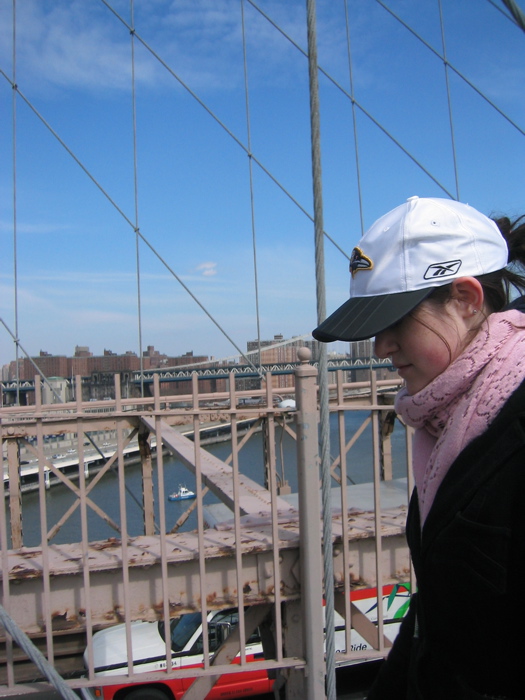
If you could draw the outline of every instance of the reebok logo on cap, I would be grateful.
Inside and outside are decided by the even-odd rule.
[[[460,259],[446,262],[436,263],[429,266],[426,271],[424,277],[426,280],[446,277],[456,274],[461,266],[462,262]]]

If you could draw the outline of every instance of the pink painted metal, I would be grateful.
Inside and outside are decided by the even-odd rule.
[[[165,619],[196,609],[236,606],[240,611],[241,672],[248,665],[244,653],[244,606],[271,603],[275,641],[273,656],[262,663],[265,668],[304,674],[305,656],[287,653],[286,637],[319,634],[302,628],[303,619],[283,625],[281,608],[302,598],[309,574],[302,565],[301,547],[308,547],[308,538],[302,539],[298,507],[278,493],[275,425],[289,410],[275,407],[270,375],[261,391],[239,392],[232,373],[228,393],[200,396],[196,376],[191,397],[162,396],[157,379],[152,398],[122,399],[118,379],[115,384],[115,401],[81,402],[80,379],[76,379],[76,400],[66,404],[43,405],[37,380],[34,406],[0,408],[4,471],[0,503],[1,603],[22,630],[40,639],[39,644],[55,667],[65,669],[63,635],[78,635],[89,650],[93,634],[99,627],[125,621],[129,652],[128,680],[145,680],[132,671],[130,621]],[[381,463],[380,437],[379,420],[392,410],[387,397],[395,382],[377,381],[348,384],[340,371],[331,387],[331,411],[337,414],[339,439],[332,471],[334,482],[334,585],[342,597],[346,621],[347,650],[351,645],[351,620],[350,589],[356,585],[375,586],[377,581],[409,580],[410,568],[403,536],[407,497],[405,492],[398,507],[385,508],[381,500],[391,486],[380,478],[389,468]],[[345,412],[365,409],[374,427],[374,476],[372,505],[361,510],[336,483],[347,483],[347,456],[354,441],[345,428]],[[151,451],[155,444],[177,455],[196,476],[197,529],[190,532],[173,531],[166,509],[168,503],[163,451],[157,448],[154,468]],[[266,440],[267,489],[241,473],[238,454],[250,436],[240,439],[238,425],[246,419],[260,420]],[[144,531],[140,536],[129,535],[127,519],[127,455],[138,437],[136,452],[141,458]],[[218,421],[229,422],[232,438],[231,463],[216,459],[200,445],[200,428]],[[41,533],[39,546],[24,546],[24,481],[34,478],[37,486]],[[14,661],[14,649],[8,637],[0,652],[4,669],[0,674],[0,697],[26,684],[27,678]],[[95,487],[111,468],[117,471],[120,512],[118,522],[97,502]],[[68,459],[53,459],[47,440],[60,433],[70,437],[79,466],[74,476],[67,473]],[[209,488],[231,511],[231,516],[212,528],[207,527],[203,498]],[[103,541],[89,542],[87,513],[91,508],[113,528],[115,535]],[[50,483],[58,480],[71,495],[71,507],[56,517],[52,508]],[[77,511],[80,515],[79,541],[59,545],[53,540],[63,526]],[[296,418],[316,437],[315,406],[313,397]],[[88,654],[87,678],[68,681],[74,687],[104,683],[94,673],[92,654]],[[101,436],[94,441],[101,463],[94,475],[88,436]],[[367,658],[385,654],[380,613],[377,651],[367,651]],[[340,662],[360,660],[365,652],[341,652]],[[321,533],[319,514],[308,512],[308,522]],[[240,401],[247,396],[260,398],[259,404],[247,406]],[[116,443],[109,449],[102,438],[111,432]],[[316,453],[301,456],[311,465],[316,463]],[[21,465],[23,453],[38,461]],[[184,429],[193,431],[193,442],[181,434]],[[202,676],[211,673],[207,654]],[[297,436],[289,422],[285,427],[287,434]],[[186,406],[174,409],[173,402],[183,400]],[[166,642],[167,664],[171,652]],[[300,377],[295,391],[301,391]]]

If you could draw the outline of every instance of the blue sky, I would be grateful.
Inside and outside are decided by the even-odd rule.
[[[174,356],[188,352],[226,358],[238,352],[168,270],[173,270],[241,350],[257,336],[253,239],[255,233],[261,338],[308,334],[316,324],[313,223],[303,210],[313,215],[311,175],[307,60],[283,34],[306,49],[305,0],[260,0],[256,4],[282,32],[246,0],[244,4],[251,149],[271,178],[254,162],[252,193],[247,159],[248,131],[240,0],[134,0],[135,31],[165,65],[135,39],[136,133],[133,137],[130,31],[108,7],[130,23],[130,0],[17,0],[16,81],[22,96],[13,103],[13,51],[12,0],[0,0],[0,107],[0,313],[5,323],[15,331],[15,268],[20,343],[32,356],[41,351],[72,355],[76,345],[88,345],[93,353],[139,351],[136,222],[149,245],[139,244],[142,343]],[[355,100],[430,172],[440,186],[410,159],[360,109],[356,109],[364,226],[410,196],[456,196],[444,64],[377,1],[348,2]],[[350,92],[344,0],[317,0],[319,64],[343,90],[321,73],[320,92],[325,230],[348,255],[361,235],[351,102],[343,91]],[[449,76],[461,198],[486,213],[524,213],[525,137],[451,70]],[[442,0],[447,60],[518,125],[525,130],[525,35],[501,11],[503,2]],[[385,4],[440,54],[442,47],[438,0],[383,0]],[[348,261],[328,239],[325,243],[328,312],[347,299]],[[14,345],[8,333],[0,326],[0,365],[14,358]],[[122,212],[123,216],[32,111],[38,112]],[[13,159],[13,123],[16,127],[16,155]],[[137,179],[134,175],[134,139],[136,143]],[[191,88],[192,96],[171,73]]]

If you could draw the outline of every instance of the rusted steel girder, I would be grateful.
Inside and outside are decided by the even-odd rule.
[[[160,536],[130,538],[127,547],[127,562],[123,557],[122,543],[116,538],[90,544],[84,557],[80,544],[50,546],[48,550],[49,590],[44,585],[42,551],[39,547],[10,550],[7,555],[10,585],[9,603],[19,626],[27,633],[42,631],[45,609],[51,609],[54,629],[82,628],[86,622],[86,580],[89,584],[91,625],[106,625],[123,621],[123,600],[128,599],[131,619],[156,619],[162,616],[163,597],[162,568],[162,550],[165,550],[170,613],[174,615],[200,608],[201,597],[196,532],[167,535],[162,545]],[[274,571],[270,521],[247,516],[242,528],[243,591],[245,604],[266,603],[274,597]],[[210,609],[235,605],[237,601],[237,586],[235,556],[235,531],[224,525],[220,530],[210,529],[204,532],[206,567],[206,607]],[[349,513],[350,580],[355,584],[375,585],[375,551],[372,513]],[[409,563],[404,533],[405,507],[384,513],[382,524],[384,570],[390,580],[406,579]],[[292,599],[299,595],[299,533],[298,520],[279,524],[280,571],[276,573],[283,598]],[[334,576],[336,585],[343,585],[346,576],[337,531],[340,518],[336,515],[334,541]],[[129,581],[125,584],[122,570],[127,564]]]

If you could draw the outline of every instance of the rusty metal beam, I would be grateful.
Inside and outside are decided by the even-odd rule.
[[[163,597],[161,564],[162,558],[160,538],[143,536],[129,539],[127,546],[128,561],[123,559],[123,549],[119,539],[90,543],[87,554],[92,625],[120,623],[123,619],[121,604],[124,599],[123,565],[129,569],[129,595],[132,619],[159,619],[162,615]],[[85,594],[83,583],[83,569],[84,559],[81,544],[48,546],[48,564],[51,583],[50,598],[46,603],[43,591],[43,565],[41,548],[26,548],[8,551],[10,603],[16,611],[17,624],[27,633],[42,631],[45,604],[50,605],[54,627],[64,629],[83,628],[85,620]],[[197,532],[186,532],[166,536],[169,605],[171,614],[176,615],[199,608],[201,602],[199,569],[196,554],[198,547]],[[258,520],[251,527],[244,525],[242,529],[243,591],[245,603],[265,603],[274,598],[274,566],[271,523]],[[210,609],[236,605],[238,595],[235,560],[235,533],[233,529],[205,530],[206,586],[206,607]],[[350,572],[344,572],[339,536],[334,535],[334,574],[336,586],[341,586],[348,574],[354,584],[375,585],[375,537],[370,525],[372,513],[350,514],[349,521]],[[281,594],[286,600],[299,596],[299,521],[291,521],[279,526],[280,569],[277,573]],[[403,524],[391,513],[382,518],[383,566],[388,581],[406,580],[409,563]],[[404,509],[400,509],[399,520],[403,517]]]

